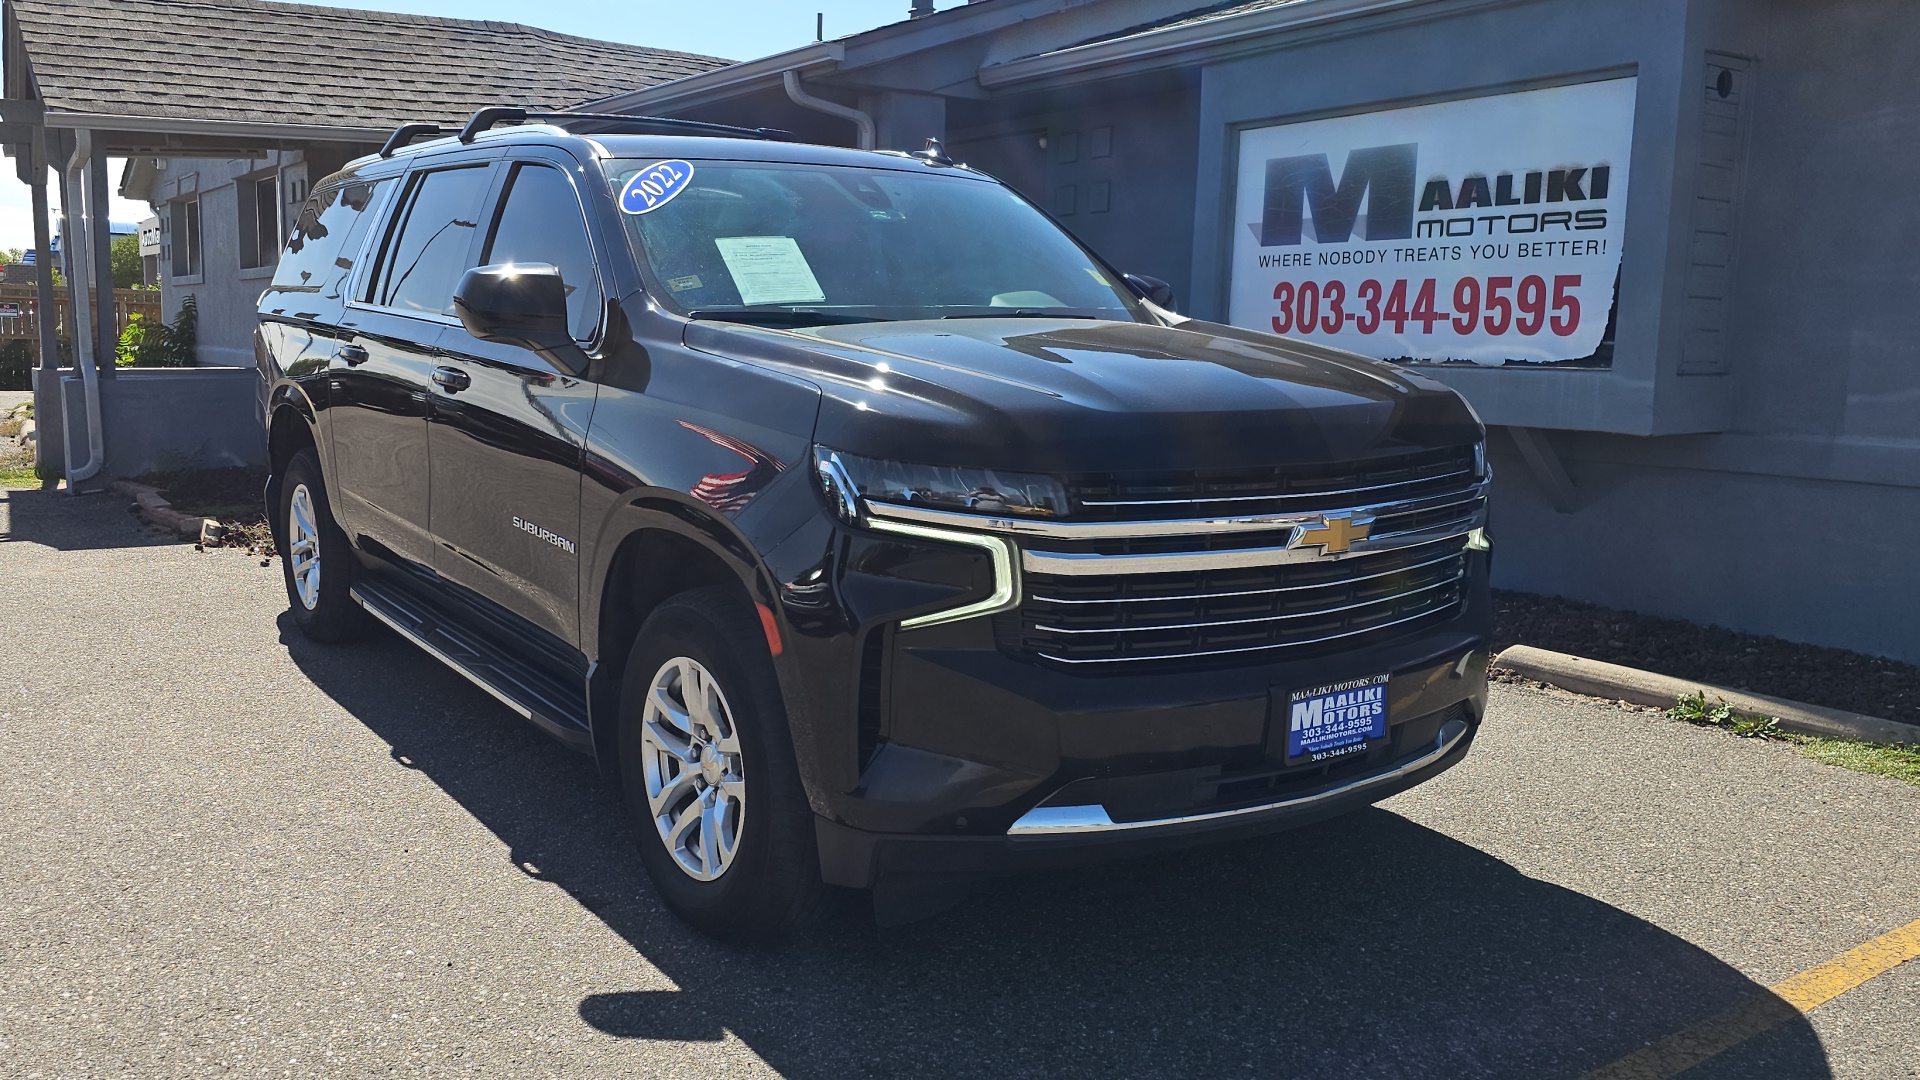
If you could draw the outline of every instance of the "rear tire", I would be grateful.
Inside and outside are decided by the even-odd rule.
[[[292,455],[281,478],[275,531],[292,618],[305,637],[330,644],[352,640],[364,632],[367,616],[350,594],[355,563],[346,535],[334,520],[315,451],[309,446]]]
[[[622,788],[645,868],[666,905],[685,921],[712,937],[738,941],[778,941],[789,937],[817,911],[823,893],[811,813],[798,772],[781,696],[758,616],[736,588],[710,586],[666,600],[645,622],[631,651],[624,674],[620,708],[619,757]]]

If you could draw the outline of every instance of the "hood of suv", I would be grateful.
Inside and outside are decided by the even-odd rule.
[[[803,373],[825,393],[817,441],[852,452],[895,459],[1048,471],[1186,468],[1350,459],[1389,449],[1462,445],[1480,437],[1479,426],[1456,394],[1430,379],[1352,354],[1196,320],[1173,326],[1087,320],[1012,318],[868,323],[783,331],[698,322],[689,328],[689,346]]]

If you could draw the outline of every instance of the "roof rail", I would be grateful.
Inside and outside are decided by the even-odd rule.
[[[548,122],[564,127],[578,123],[613,125],[630,129],[651,129],[655,132],[697,134],[791,142],[792,132],[770,128],[750,128],[714,123],[659,117],[565,111],[530,110],[522,107],[497,106],[479,109],[459,133],[460,142],[469,143],[480,133],[502,123]]]
[[[447,129],[431,123],[408,123],[398,127],[388,139],[379,152],[380,158],[389,158],[398,150],[421,136],[439,135],[447,133]]]

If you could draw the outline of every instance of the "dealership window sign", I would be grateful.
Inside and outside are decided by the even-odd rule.
[[[1601,343],[1613,304],[1623,234],[1636,80],[1626,78],[1244,130],[1240,136],[1230,310],[1234,325],[1317,341],[1379,358],[1497,365],[1513,362],[1549,363],[1592,358]]]

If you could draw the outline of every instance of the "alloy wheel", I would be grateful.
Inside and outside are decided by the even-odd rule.
[[[314,610],[319,602],[321,575],[320,539],[316,511],[311,493],[305,484],[298,484],[289,499],[288,526],[288,566],[299,600],[308,611]]]
[[[713,881],[726,872],[737,852],[743,828],[746,792],[738,730],[725,696],[710,671],[691,657],[679,656],[666,661],[654,674],[647,690],[640,737],[649,810],[660,837],[681,870],[698,881]]]

